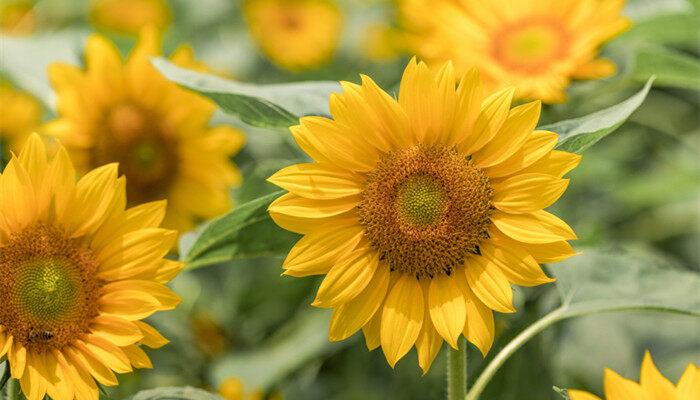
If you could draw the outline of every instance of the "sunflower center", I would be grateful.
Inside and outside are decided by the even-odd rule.
[[[422,278],[431,278],[438,274],[451,274],[454,269],[463,266],[466,258],[479,251],[479,244],[488,237],[487,231],[490,225],[492,189],[485,174],[473,165],[470,160],[451,149],[414,147],[387,154],[369,176],[358,207],[361,224],[365,227],[366,236],[392,270]]]
[[[556,21],[540,20],[526,20],[506,27],[498,34],[493,36],[492,50],[493,56],[509,69],[527,73],[543,72],[549,68],[552,63],[566,56],[568,51],[569,35]]]
[[[0,250],[0,325],[4,326],[15,339],[31,350],[41,352],[65,346],[89,331],[89,323],[98,314],[97,303],[101,281],[96,277],[97,261],[91,250],[78,240],[68,238],[61,229],[45,225],[38,225],[11,237]]]
[[[127,196],[132,204],[141,203],[165,198],[177,171],[177,143],[173,128],[155,113],[138,106],[130,104],[119,104],[106,113],[104,134],[99,137],[93,152],[93,164],[97,166],[112,162],[118,162],[122,174],[126,175],[128,181]]]

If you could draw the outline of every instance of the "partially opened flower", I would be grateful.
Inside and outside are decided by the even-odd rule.
[[[639,383],[626,379],[609,369],[605,369],[604,384],[605,400],[694,400],[700,398],[700,368],[692,364],[688,365],[676,386],[662,375],[655,365],[649,352],[647,350],[642,364]],[[568,394],[571,400],[601,400],[598,396],[578,390],[568,390]]]
[[[317,67],[329,61],[332,57],[338,44],[342,25],[342,15],[334,0],[246,0],[243,9],[251,34],[261,49],[270,60],[279,67],[293,71],[297,71]]]
[[[161,200],[126,209],[126,180],[118,175],[116,164],[109,164],[88,173],[76,183],[74,168],[64,148],[60,147],[55,157],[49,160],[44,145],[37,135],[32,135],[19,155],[11,160],[0,176],[0,314],[0,358],[7,356],[12,377],[18,379],[27,400],[42,400],[46,394],[54,400],[98,400],[98,384],[112,386],[118,383],[115,373],[128,373],[134,368],[151,368],[151,363],[141,346],[157,348],[168,342],[154,328],[141,320],[161,310],[174,309],[180,299],[164,285],[182,269],[181,263],[163,258],[178,237],[176,232],[158,227],[165,213],[165,203]]]
[[[172,17],[170,9],[165,0],[92,0],[90,6],[90,17],[91,23],[99,28],[129,35],[137,35],[143,27],[152,26],[159,30],[163,30],[170,24]]]
[[[158,33],[151,28],[143,31],[140,41],[124,65],[116,47],[103,37],[96,35],[89,38],[86,47],[86,65],[84,69],[60,63],[50,65],[49,76],[58,96],[58,118],[47,125],[45,131],[60,138],[75,161],[79,170],[84,171],[112,162],[118,162],[120,170],[129,180],[129,199],[133,204],[168,198],[168,209],[164,225],[183,232],[191,229],[199,219],[209,219],[230,209],[229,189],[240,182],[239,172],[228,159],[243,145],[243,134],[228,126],[209,127],[208,123],[215,110],[215,105],[203,97],[180,88],[162,76],[150,63],[150,58],[161,55]],[[200,70],[203,65],[193,62],[191,49],[182,46],[171,57],[171,61],[182,66]]]
[[[486,84],[492,88],[517,86],[516,97],[539,99],[548,103],[565,101],[565,90],[571,79],[596,79],[614,74],[617,67],[609,60],[598,58],[599,47],[628,28],[630,24],[628,19],[620,15],[624,0],[446,0],[400,0],[401,21],[407,32],[408,47],[416,54],[429,61],[438,62],[452,60],[460,72],[475,66],[481,70]]]
[[[0,105],[2,105],[2,113],[0,113],[0,143],[2,148],[0,151],[6,156],[10,155],[10,151],[18,152],[30,134],[41,125],[42,111],[41,105],[34,97],[27,93],[19,90],[4,82],[0,82]],[[4,155],[0,154],[0,159]]]
[[[556,133],[534,130],[540,114],[540,102],[527,103],[511,109],[513,89],[507,89],[484,98],[478,73],[473,70],[462,77],[458,87],[451,63],[431,72],[425,64],[411,60],[402,78],[398,101],[380,89],[370,78],[362,75],[362,86],[342,81],[343,93],[330,96],[331,119],[305,116],[292,130],[296,141],[314,162],[290,166],[273,175],[269,181],[289,191],[270,205],[269,212],[278,225],[305,236],[292,248],[284,263],[285,274],[297,277],[326,274],[313,305],[335,309],[330,326],[330,340],[343,340],[362,328],[369,349],[380,346],[392,366],[415,345],[422,369],[427,372],[444,339],[455,349],[462,334],[486,355],[494,339],[493,311],[513,313],[511,283],[530,286],[551,282],[537,263],[559,261],[574,254],[567,241],[576,237],[570,226],[544,209],[560,197],[569,183],[561,177],[579,163],[580,156],[553,149],[557,142]]]

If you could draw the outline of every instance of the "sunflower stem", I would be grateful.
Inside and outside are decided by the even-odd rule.
[[[448,400],[462,400],[465,398],[467,391],[467,343],[461,336],[458,340],[458,348],[457,350],[450,348],[447,361],[448,365],[447,378],[447,394]]]

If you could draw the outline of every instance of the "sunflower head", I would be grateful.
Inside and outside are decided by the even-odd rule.
[[[616,69],[612,62],[598,57],[599,48],[602,44],[618,35],[629,27],[630,21],[620,15],[625,0],[548,0],[496,1],[402,0],[399,7],[400,18],[405,34],[407,48],[433,63],[452,59],[459,70],[477,67],[483,72],[486,85],[495,89],[507,86],[516,86],[516,97],[538,99],[550,103],[565,101],[565,89],[572,79],[595,79],[612,75]]]
[[[152,26],[161,31],[165,29],[170,23],[172,19],[170,8],[165,0],[92,0],[90,7],[90,19],[92,24],[99,28],[127,35],[138,35],[141,29],[146,26]]]
[[[319,66],[330,60],[334,53],[338,43],[342,26],[342,16],[340,10],[334,0],[246,0],[243,9],[251,34],[261,49],[270,60],[279,67],[293,71],[298,71]]]
[[[135,368],[150,368],[151,364],[142,347],[158,348],[168,342],[153,327],[141,321],[158,311],[174,309],[180,299],[164,285],[181,270],[183,264],[163,258],[176,241],[176,232],[158,227],[165,214],[166,202],[159,201],[126,208],[126,180],[118,175],[117,164],[109,164],[89,172],[76,183],[74,166],[63,147],[59,147],[55,157],[49,159],[44,145],[37,135],[32,135],[18,157],[13,157],[0,176],[0,270],[0,357],[7,356],[12,377],[19,380],[23,392],[29,400],[40,400],[46,395],[55,400],[98,399],[98,383],[109,387],[117,384],[115,373],[126,373]]]
[[[397,100],[380,89],[369,77],[363,76],[361,85],[341,81],[343,93],[330,96],[331,118],[305,117],[291,130],[297,143],[313,159],[310,163],[293,165],[274,174],[269,181],[289,191],[271,204],[269,211],[273,219],[284,228],[304,235],[284,261],[285,274],[293,276],[325,275],[313,305],[334,309],[329,335],[331,340],[343,340],[362,328],[369,349],[380,346],[392,366],[415,345],[423,371],[427,371],[444,341],[456,348],[460,334],[487,353],[494,339],[493,311],[514,312],[511,284],[530,286],[551,282],[538,263],[559,261],[574,254],[567,241],[576,237],[570,226],[544,210],[561,196],[569,182],[561,177],[578,164],[580,156],[553,149],[557,142],[557,134],[535,129],[540,114],[540,101],[511,108],[514,89],[505,89],[485,98],[478,72],[471,70],[458,78],[450,62],[432,70],[414,59],[406,66]]]
[[[42,108],[38,101],[30,95],[13,87],[8,83],[0,81],[0,104],[2,104],[3,111],[0,115],[0,153],[0,158],[9,157],[11,151],[18,152],[32,131],[36,129],[40,126],[42,114]]]
[[[605,369],[604,378],[605,400],[643,399],[648,400],[688,400],[700,398],[700,368],[692,364],[688,365],[676,386],[659,372],[655,365],[649,352],[647,350],[641,367],[639,383],[626,379],[610,369]],[[590,393],[577,390],[567,390],[570,400],[601,400],[600,398]]]
[[[45,132],[60,138],[82,172],[108,163],[117,162],[121,171],[129,180],[128,193],[131,204],[163,199],[169,199],[165,225],[183,231],[191,229],[197,220],[211,218],[230,209],[229,189],[240,182],[239,171],[230,163],[230,157],[240,149],[243,143],[243,133],[230,127],[209,127],[208,122],[216,108],[213,103],[166,80],[150,63],[150,58],[161,54],[159,35],[154,28],[142,30],[140,41],[127,60],[123,62],[116,46],[98,34],[89,38],[85,49],[86,57],[84,69],[58,63],[49,66],[49,76],[58,96],[58,118],[45,126]],[[190,47],[181,47],[170,56],[172,62],[185,67],[200,70],[207,68],[195,60]]]

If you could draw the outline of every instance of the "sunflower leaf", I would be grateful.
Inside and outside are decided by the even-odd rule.
[[[190,233],[183,236],[180,244],[182,260],[187,263],[188,268],[197,268],[238,259],[273,256],[281,256],[287,253],[298,236],[280,228],[272,221],[267,211],[269,204],[284,192],[278,191],[240,205],[230,212],[210,222],[197,232]]]
[[[581,153],[588,148],[606,136],[613,132],[626,121],[629,116],[642,104],[648,93],[655,78],[651,76],[648,80],[642,90],[622,102],[618,104],[582,117],[562,121],[540,127],[540,129],[556,132],[559,136],[558,149],[576,153]]]
[[[219,396],[208,392],[204,390],[191,387],[162,387],[154,389],[141,391],[130,397],[126,400],[221,400],[223,399]]]
[[[633,72],[633,77],[638,80],[644,81],[650,76],[655,75],[657,84],[663,86],[673,87],[687,89],[700,89],[700,62],[695,58],[680,52],[661,47],[646,47],[637,53],[635,59],[635,64]]]
[[[338,82],[322,81],[288,83],[282,84],[260,85],[232,81],[210,74],[196,72],[176,66],[162,58],[153,58],[152,63],[165,77],[174,82],[209,98],[219,105],[223,111],[238,118],[243,122],[252,126],[277,129],[285,129],[298,123],[298,119],[303,116],[314,115],[328,115],[328,97],[332,93],[340,90]]]

